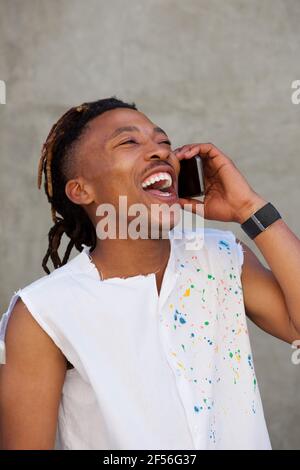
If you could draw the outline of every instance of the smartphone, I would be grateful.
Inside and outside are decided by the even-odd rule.
[[[196,156],[189,159],[184,159],[180,160],[180,170],[178,180],[178,196],[181,198],[187,198],[201,196],[205,194],[204,179],[202,160],[200,156],[196,154]]]

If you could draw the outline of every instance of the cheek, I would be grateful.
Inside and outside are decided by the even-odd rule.
[[[126,196],[126,201],[127,205],[129,205],[138,202],[139,197],[136,184],[134,183],[132,178],[128,174],[124,174],[120,172],[114,172],[110,174],[108,173],[104,176],[97,178],[93,183],[93,188],[96,198],[97,203],[109,203],[117,207],[120,201],[120,196]]]
[[[127,196],[128,205],[138,202],[140,198],[140,195],[138,182],[135,177],[137,160],[136,156],[132,153],[131,155],[121,155],[115,156],[110,154],[109,156],[102,155],[101,166],[99,161],[91,161],[88,169],[89,177],[89,181],[93,188],[96,197],[96,201],[99,205],[100,202],[109,203],[116,205],[119,201],[119,196]]]

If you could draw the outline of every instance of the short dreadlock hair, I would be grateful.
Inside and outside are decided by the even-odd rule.
[[[112,96],[112,97],[84,103],[79,106],[70,108],[53,126],[43,146],[39,163],[38,176],[38,187],[41,188],[43,173],[44,175],[44,189],[51,207],[52,218],[54,223],[48,234],[48,248],[42,262],[42,266],[46,273],[50,274],[47,264],[50,257],[55,269],[67,263],[73,246],[79,251],[83,249],[82,244],[90,246],[92,251],[96,245],[96,230],[83,207],[72,202],[65,193],[65,187],[74,166],[74,148],[87,128],[89,122],[96,117],[107,111],[119,108],[126,108],[138,111],[135,103],[127,103]],[[58,250],[64,233],[70,240],[63,258],[59,257]]]

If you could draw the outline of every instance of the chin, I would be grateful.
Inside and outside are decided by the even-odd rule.
[[[151,222],[149,219],[149,238],[169,238],[168,232],[171,230],[179,223],[180,219],[180,214],[174,214],[169,214],[165,218],[161,213],[161,217],[158,218],[160,219],[153,219],[153,217]],[[151,229],[152,227],[152,231],[151,233]]]

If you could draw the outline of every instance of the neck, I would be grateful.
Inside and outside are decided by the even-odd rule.
[[[163,275],[169,259],[170,253],[170,240],[165,238],[160,239],[140,239],[136,240],[128,239],[115,239],[97,240],[97,244],[91,255],[94,263],[99,271],[101,271],[103,279],[114,277],[129,277],[139,275],[145,275],[151,273],[156,273],[156,280],[158,292],[160,291]]]

